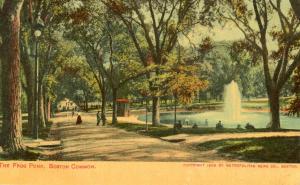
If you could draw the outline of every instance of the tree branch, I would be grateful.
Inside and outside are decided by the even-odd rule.
[[[279,80],[278,85],[279,88],[282,88],[284,84],[292,74],[295,69],[300,66],[300,50],[294,59],[293,63],[290,65],[284,76],[281,76],[283,77]]]

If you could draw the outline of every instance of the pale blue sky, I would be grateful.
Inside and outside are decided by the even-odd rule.
[[[243,39],[244,37],[243,33],[232,23],[227,23],[224,27],[218,26],[213,27],[215,28],[210,29],[200,26],[196,26],[193,31],[189,34],[190,40],[191,41],[195,44],[197,44],[201,42],[202,38],[206,36],[210,36],[213,40],[217,42],[222,41],[231,41]],[[282,8],[285,13],[291,8],[290,4],[288,0],[282,0]],[[275,25],[279,25],[279,20],[276,13],[270,21],[270,25],[269,28],[270,28]],[[185,38],[180,38],[180,42],[183,46],[188,47],[189,45],[189,40]],[[270,49],[274,49],[277,48],[275,43],[270,39],[269,38]],[[257,23],[253,20],[250,24],[254,27],[257,27]],[[250,5],[248,6],[252,8],[252,4],[248,4]]]

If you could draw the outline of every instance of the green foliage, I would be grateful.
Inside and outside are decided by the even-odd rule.
[[[54,57],[54,64],[56,67],[56,72],[52,75],[47,76],[46,83],[48,83],[51,88],[53,96],[57,97],[57,101],[61,100],[67,97],[68,98],[78,103],[83,101],[86,97],[87,99],[92,100],[100,96],[96,94],[99,92],[98,90],[96,81],[86,62],[85,58],[77,53],[78,48],[74,42],[66,41],[59,43],[56,54]]]
[[[181,54],[184,55],[179,57],[174,51],[166,57],[166,63],[162,66],[156,66],[156,70],[150,73],[148,79],[144,79],[144,81],[138,81],[134,84],[133,88],[137,89],[137,90],[143,97],[162,96],[174,96],[178,99],[180,103],[187,104],[191,103],[195,97],[198,91],[203,90],[207,87],[207,81],[201,80],[197,74],[198,67],[190,64],[188,59],[184,52]]]
[[[0,11],[3,8],[4,0],[0,0]],[[1,12],[1,11],[0,12]],[[0,24],[1,25],[1,24]]]
[[[290,102],[290,106],[289,104],[288,111],[289,115],[296,116],[300,117],[300,67],[298,67],[295,71],[293,78],[294,86],[292,92],[293,90],[294,95],[291,101]]]
[[[206,96],[209,94],[211,98],[217,98],[222,97],[224,86],[234,80],[239,84],[240,91],[244,97],[265,97],[266,95],[262,65],[259,64],[255,65],[252,62],[252,58],[247,53],[241,52],[236,52],[233,47],[235,43],[227,42],[219,42],[217,43],[213,43],[213,47],[203,59],[203,61],[199,60],[197,61],[199,66],[199,73],[200,77],[208,80],[209,84],[204,96],[210,98]]]

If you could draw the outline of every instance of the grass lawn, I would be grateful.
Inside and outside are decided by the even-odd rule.
[[[124,123],[120,123],[114,126],[118,127],[127,131],[138,132],[139,132],[145,135],[148,135],[154,137],[161,137],[170,136],[176,134],[187,134],[204,135],[208,134],[227,133],[238,133],[259,132],[270,132],[270,130],[266,129],[261,129],[249,130],[243,129],[225,128],[220,130],[213,128],[209,127],[204,127],[202,128],[200,127],[196,129],[192,128],[183,128],[179,130],[175,131],[174,130],[173,128],[165,126],[165,125],[154,126],[150,125],[149,126],[148,132],[141,132],[139,131],[144,131],[146,128],[146,126],[141,124]],[[281,131],[283,132],[288,131],[294,131],[292,130],[282,129]]]
[[[255,138],[233,139],[229,139],[217,141],[211,141],[194,146],[199,150],[217,150],[218,153],[227,157],[232,158],[243,160],[249,162],[270,162],[293,163],[300,163],[300,137],[271,137],[267,138]],[[153,137],[163,137],[172,135],[177,134],[189,134],[202,135],[222,133],[236,133],[259,132],[271,132],[266,129],[244,130],[246,129],[226,129],[218,130],[214,128],[200,128],[196,129],[190,128],[183,128],[175,132],[174,133],[174,129],[163,125],[155,126],[149,125],[149,129],[148,132],[145,132],[145,125],[137,124],[124,123],[120,123],[114,126],[123,129],[127,131],[138,132],[141,134],[146,135]],[[281,132],[292,131],[294,130],[290,130],[282,129]]]
[[[270,162],[293,163],[300,163],[300,137],[272,137],[270,138],[259,138],[237,139],[233,139],[217,141],[212,141],[198,145],[196,149],[203,150],[211,150],[215,149],[219,154],[224,155],[228,157],[236,158],[250,162]]]

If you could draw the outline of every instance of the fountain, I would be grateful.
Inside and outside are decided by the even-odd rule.
[[[228,121],[229,120],[233,121],[237,121],[241,120],[241,96],[239,90],[238,85],[235,81],[231,81],[231,83],[225,86],[224,91],[224,117],[226,117]]]
[[[267,123],[270,119],[270,116],[268,112],[242,111],[241,99],[241,95],[237,83],[234,81],[224,87],[224,103],[223,110],[219,110],[202,112],[181,112],[177,113],[177,120],[187,121],[187,119],[189,123],[195,123],[199,126],[210,127],[215,127],[218,122],[221,121],[225,128],[237,128],[237,125],[240,125],[243,129],[248,122],[255,126],[255,128],[266,128]],[[282,128],[291,129],[300,129],[299,118],[285,116],[281,116],[281,124]],[[173,113],[161,113],[161,123],[172,124],[174,121],[174,117]],[[143,115],[139,116],[139,120],[145,121],[145,117],[146,116]]]

